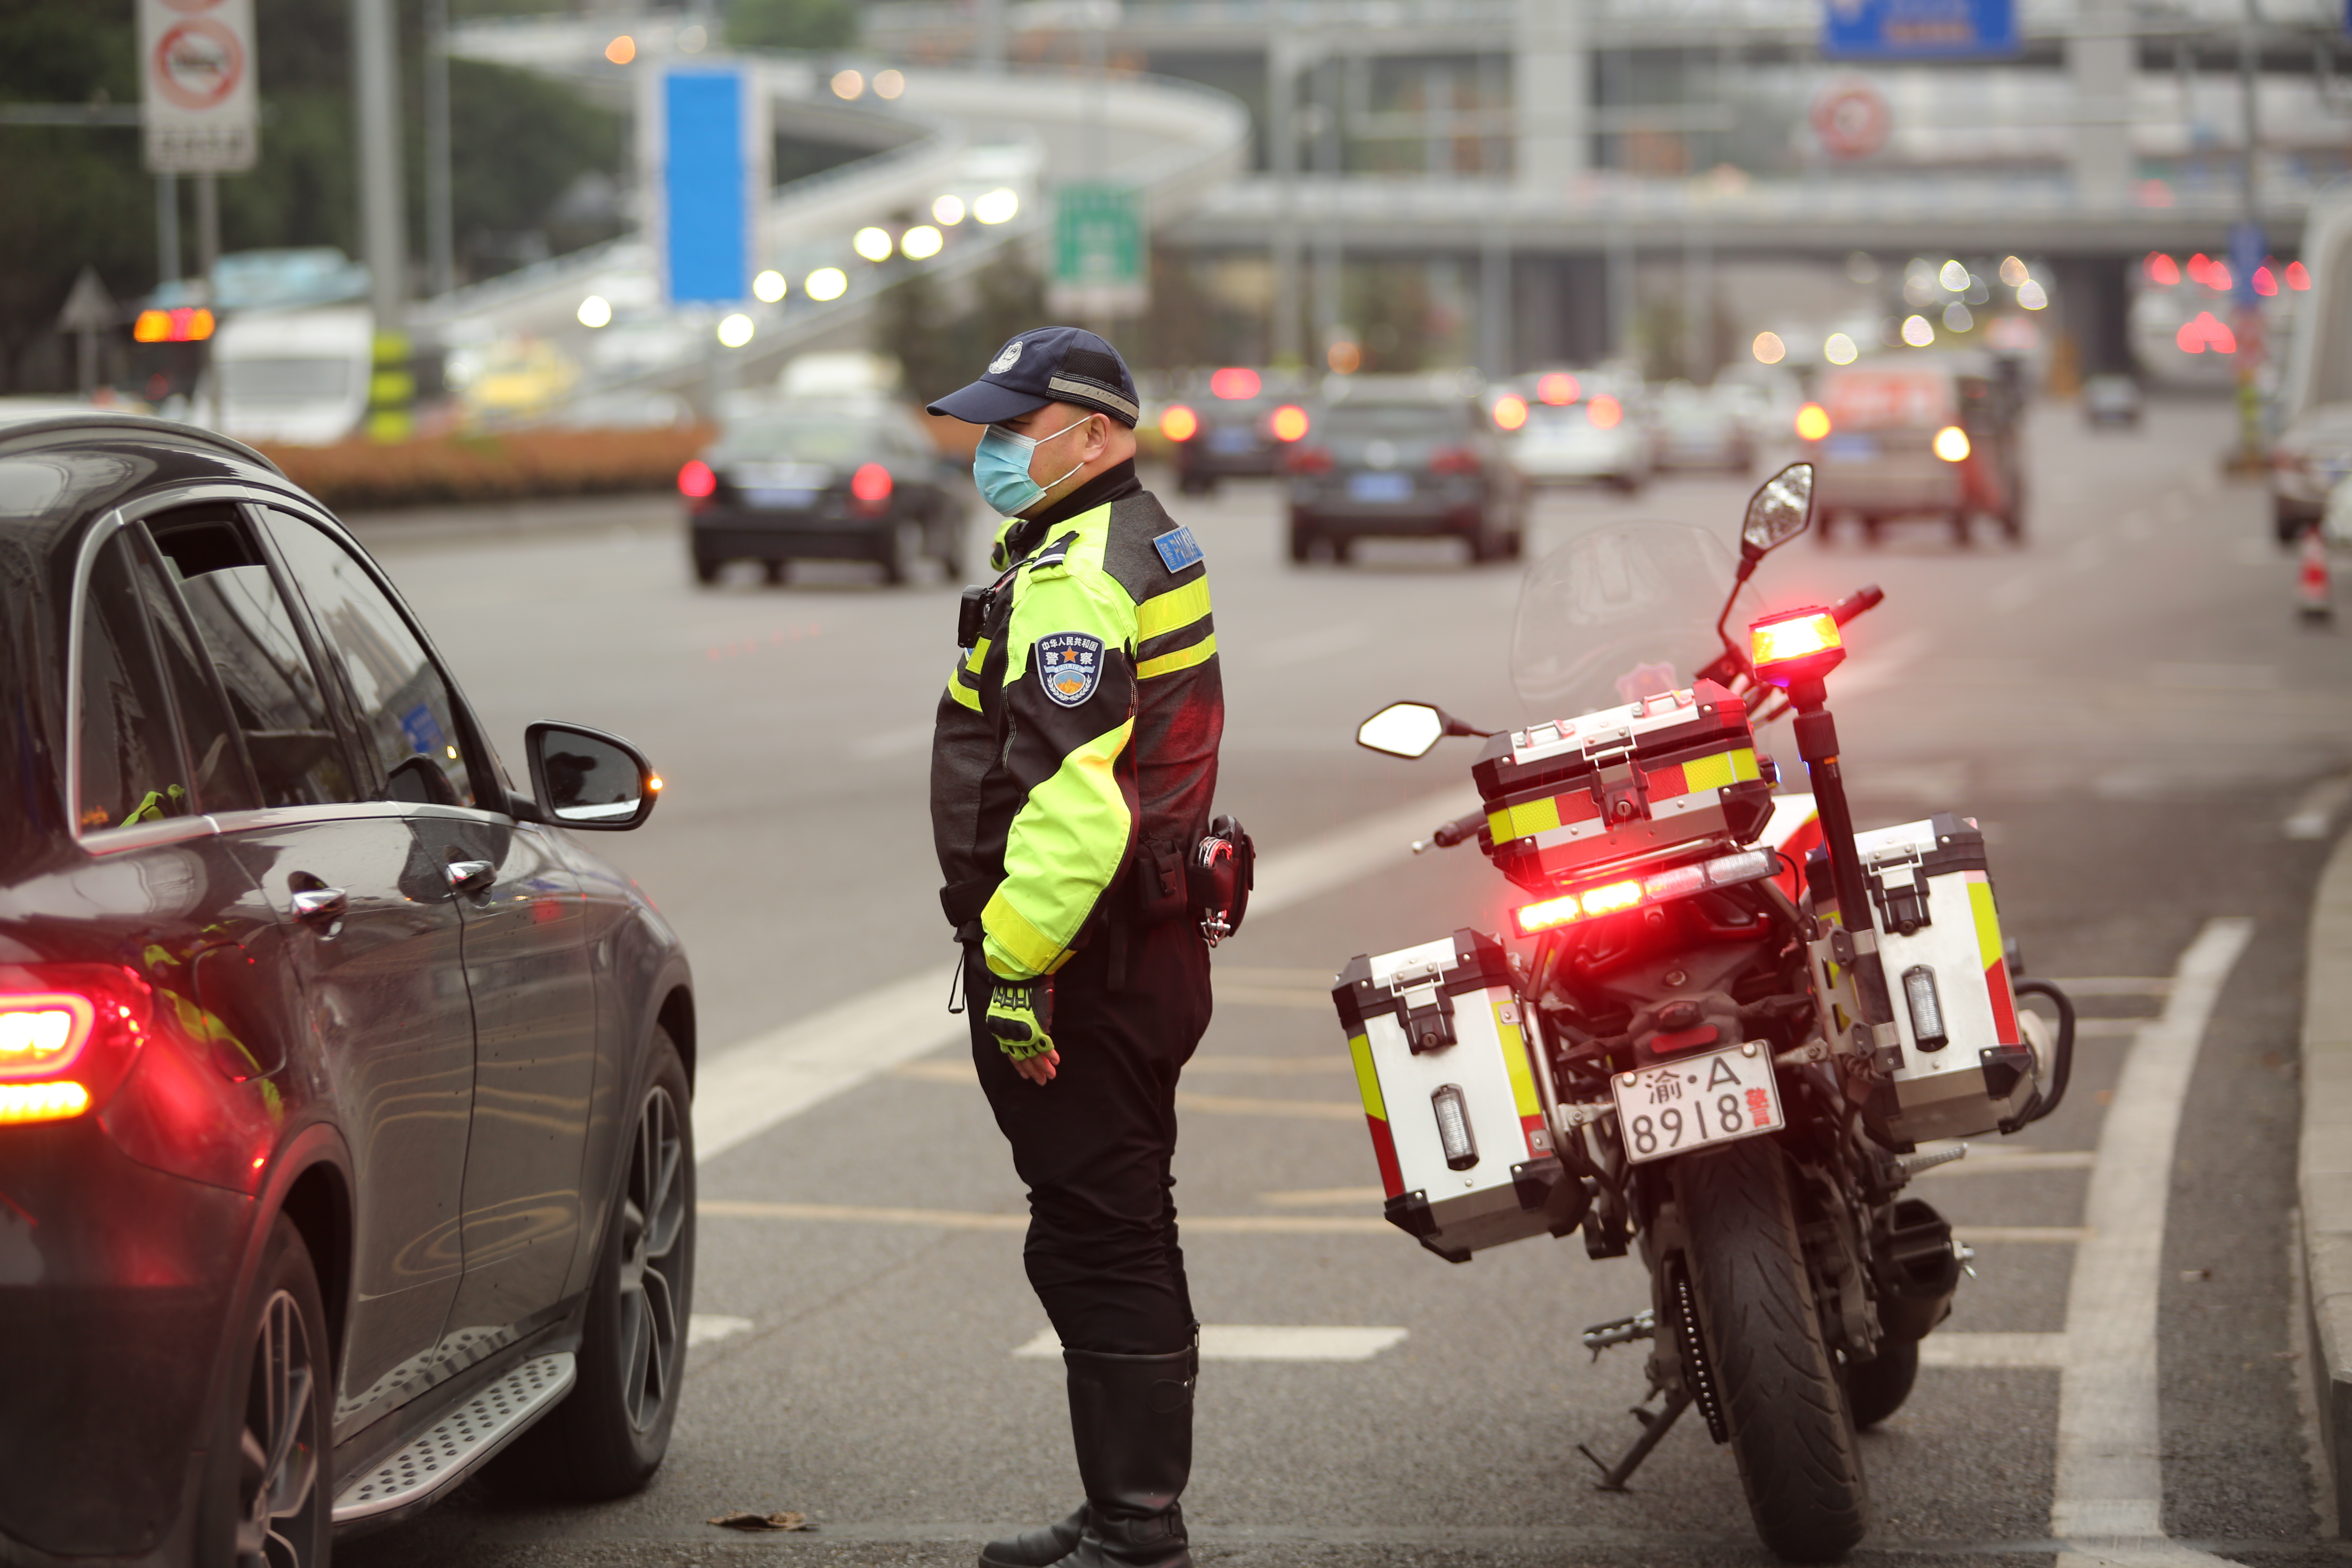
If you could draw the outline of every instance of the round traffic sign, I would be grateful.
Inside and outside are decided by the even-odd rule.
[[[208,17],[196,16],[174,25],[159,38],[150,63],[150,77],[163,98],[176,108],[190,110],[208,110],[225,102],[239,85],[246,68],[245,52],[233,30]]]
[[[1871,156],[1885,147],[1891,127],[1891,112],[1884,96],[1868,81],[1851,79],[1829,83],[1815,99],[1811,110],[1811,123],[1823,148],[1836,158],[1855,159]]]

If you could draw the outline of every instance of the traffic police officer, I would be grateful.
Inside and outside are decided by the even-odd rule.
[[[929,412],[987,426],[972,466],[982,495],[1003,516],[990,588],[967,590],[960,651],[937,713],[930,803],[947,915],[961,942],[978,1075],[1031,1199],[1024,1266],[1061,1342],[1085,1503],[1064,1522],[982,1549],[987,1567],[1190,1568],[1179,1499],[1189,1474],[1198,1345],[1171,1198],[1176,1081],[1212,1015],[1208,952],[1187,910],[1186,858],[1208,830],[1223,723],[1221,676],[1202,551],[1135,476],[1137,391],[1113,346],[1083,330],[1048,326],[1005,342],[979,380],[929,405]]]

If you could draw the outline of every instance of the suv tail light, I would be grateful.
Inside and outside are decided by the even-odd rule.
[[[681,467],[676,482],[680,494],[691,502],[706,502],[715,492],[718,487],[718,477],[710,466],[698,458],[690,460]]]
[[[150,988],[131,971],[109,964],[58,964],[32,966],[0,966],[0,1125],[70,1119],[102,1107],[133,1066],[151,1020]]]
[[[1475,474],[1481,471],[1482,466],[1478,454],[1471,448],[1448,447],[1436,449],[1429,459],[1428,466],[1431,472],[1438,474]]]
[[[1289,465],[1293,472],[1304,474],[1321,474],[1330,472],[1334,465],[1332,454],[1328,448],[1318,447],[1296,447],[1290,455]]]

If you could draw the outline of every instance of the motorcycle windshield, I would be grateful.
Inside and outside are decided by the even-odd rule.
[[[1691,686],[1696,672],[1723,652],[1714,626],[1737,576],[1733,554],[1714,534],[1687,524],[1649,521],[1608,526],[1580,536],[1538,563],[1527,574],[1518,601],[1512,645],[1512,679],[1531,721],[1565,719]],[[1744,589],[1726,628],[1737,637],[1763,608],[1752,589]]]

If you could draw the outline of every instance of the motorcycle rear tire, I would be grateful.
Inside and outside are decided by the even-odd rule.
[[[1845,1383],[1849,1406],[1854,1426],[1861,1430],[1874,1426],[1894,1415],[1905,1403],[1915,1384],[1920,1359],[1919,1342],[1889,1338],[1882,1340],[1873,1361],[1847,1365]]]
[[[1868,1496],[1854,1426],[1836,1362],[1826,1343],[1817,1298],[1806,1267],[1786,1157],[1772,1140],[1757,1137],[1681,1163],[1675,1175],[1689,1245],[1689,1272],[1704,1339],[1752,1521],[1766,1546],[1786,1561],[1811,1563],[1836,1559],[1860,1542],[1868,1528]]]

